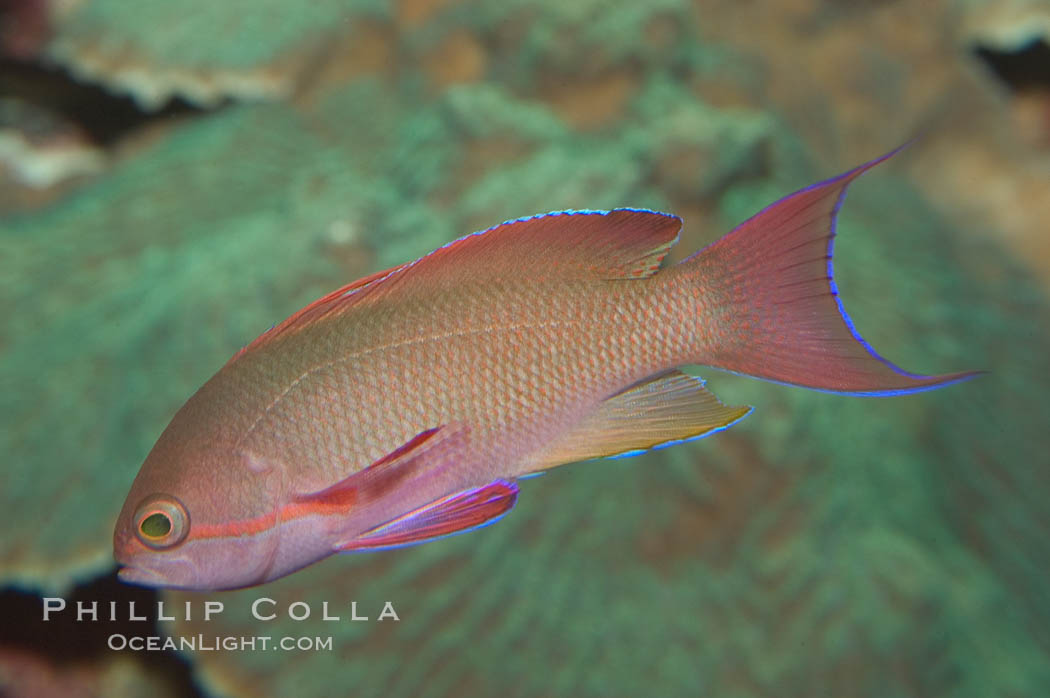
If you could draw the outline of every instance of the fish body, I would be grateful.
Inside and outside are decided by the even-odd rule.
[[[787,197],[679,265],[660,270],[660,262],[678,237],[681,220],[672,215],[636,209],[560,212],[511,221],[461,239],[417,260],[357,281],[320,299],[261,336],[235,356],[181,408],[146,459],[118,519],[113,541],[123,580],[147,585],[210,589],[262,584],[340,551],[371,550],[420,542],[495,521],[514,505],[518,478],[577,460],[630,454],[716,432],[743,418],[751,408],[724,406],[698,380],[677,370],[694,363],[822,390],[869,395],[899,394],[937,387],[972,375],[921,376],[904,372],[875,354],[856,332],[839,305],[830,270],[835,215],[850,181],[881,159]]]

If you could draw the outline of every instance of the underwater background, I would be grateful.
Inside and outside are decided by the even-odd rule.
[[[8,0],[0,5],[0,694],[6,696],[1032,696],[1050,696],[1050,302],[1050,4],[1037,0],[768,0],[478,0],[222,0]],[[756,406],[753,416],[716,437],[634,458],[576,464],[524,482],[515,511],[493,527],[414,548],[333,558],[260,588],[212,594],[149,591],[117,582],[111,548],[112,525],[141,461],[176,409],[242,345],[305,304],[354,278],[416,257],[460,235],[518,216],[565,208],[647,207],[679,213],[686,221],[673,263],[778,198],[920,136],[911,148],[853,185],[840,219],[835,271],[844,303],[863,335],[895,363],[925,373],[984,368],[989,375],[932,393],[880,400],[835,396],[697,369],[724,402]],[[333,637],[332,650],[152,652],[108,649],[107,637],[114,634]],[[145,607],[148,622],[42,621],[42,596]],[[156,622],[156,600],[176,610],[193,601],[193,618]],[[252,619],[251,602],[274,598],[274,621]],[[205,600],[223,600],[225,612],[205,622],[198,611]],[[314,609],[309,620],[292,621],[285,610],[298,600]],[[393,602],[401,621],[374,621],[385,600]],[[372,622],[349,622],[351,600]],[[322,621],[323,601],[344,620]]]

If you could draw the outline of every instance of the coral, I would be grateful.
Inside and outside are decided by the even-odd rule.
[[[78,128],[52,113],[16,99],[0,98],[0,211],[12,211],[21,208],[31,208],[57,198],[67,191],[69,182],[101,172],[107,162],[103,152],[88,140]]]
[[[385,46],[383,36],[391,21],[401,30],[393,42],[439,87],[482,78],[486,72],[488,47],[495,47],[507,83],[558,90],[550,81],[550,75],[572,76],[572,86],[559,79],[561,93],[585,119],[601,118],[596,105],[581,104],[572,94],[589,88],[596,77],[613,79],[597,88],[616,104],[639,82],[626,68],[640,60],[658,64],[681,60],[681,51],[666,52],[669,42],[684,48],[679,29],[689,16],[688,4],[682,0],[663,0],[625,9],[601,0],[578,2],[398,3],[394,10],[381,0],[327,0],[293,8],[278,0],[262,3],[146,3],[130,14],[116,0],[87,0],[49,12],[54,34],[41,51],[80,77],[133,96],[145,109],[156,109],[176,95],[203,106],[215,105],[226,99],[268,100],[288,98],[317,80],[346,79],[347,62],[382,70],[382,62],[368,57],[370,51],[392,61],[398,60]],[[498,46],[477,37],[499,36]]]
[[[956,0],[957,9],[963,20],[960,25],[960,35],[967,41],[989,45],[1004,49],[1018,49],[1037,40],[1050,38],[1050,8],[1044,0]]]
[[[376,0],[325,0],[294,6],[280,0],[261,2],[185,3],[147,2],[137,4],[133,13],[119,0],[84,0],[53,17],[54,36],[43,50],[47,56],[84,79],[101,82],[116,90],[133,95],[144,108],[158,108],[176,94],[200,105],[214,105],[226,98],[249,99],[271,99],[289,95],[299,75],[314,63],[317,52],[340,38],[340,29],[347,21],[384,14],[386,3]]]

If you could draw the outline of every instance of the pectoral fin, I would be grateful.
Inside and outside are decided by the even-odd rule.
[[[464,491],[435,501],[354,538],[337,544],[338,551],[364,551],[398,547],[420,543],[444,536],[468,531],[492,523],[512,508],[518,493],[518,487],[512,481],[498,480],[483,487]]]
[[[428,463],[431,467],[441,463],[455,444],[453,438],[462,431],[450,425],[425,430],[363,469],[354,473],[324,489],[296,496],[296,501],[303,504],[311,504],[327,508],[347,508],[367,499],[374,500],[390,492],[406,479],[419,472]]]
[[[529,469],[532,473],[560,465],[593,458],[632,455],[651,449],[697,438],[728,427],[748,414],[752,409],[746,406],[732,407],[725,405],[706,389],[701,379],[673,370],[631,387],[611,397],[573,429],[538,454]]]

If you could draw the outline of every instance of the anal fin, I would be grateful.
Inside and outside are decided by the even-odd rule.
[[[529,472],[541,471],[555,466],[592,458],[634,455],[647,450],[697,438],[727,428],[751,412],[748,406],[727,407],[704,387],[703,380],[672,370],[635,385],[609,398],[572,430],[540,452],[530,465]]]
[[[497,480],[485,486],[457,493],[428,504],[351,539],[337,544],[338,551],[360,551],[392,548],[421,543],[452,534],[464,532],[492,523],[512,508],[518,493],[518,486],[513,481]]]

